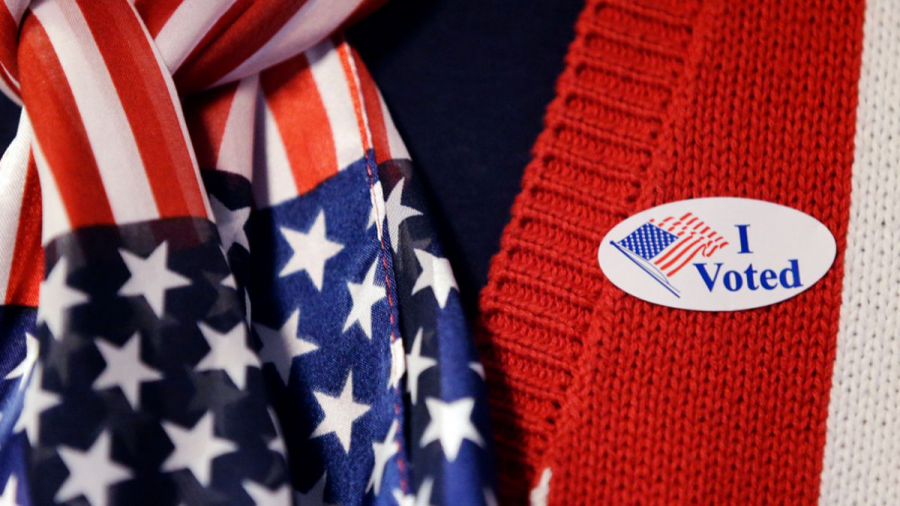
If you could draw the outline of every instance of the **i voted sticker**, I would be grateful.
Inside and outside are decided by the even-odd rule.
[[[703,311],[737,311],[775,304],[795,296],[808,289],[824,276],[833,263],[836,253],[835,239],[826,226],[811,216],[789,207],[758,200],[724,197],[713,197],[672,202],[643,211],[619,223],[603,238],[598,254],[600,266],[606,276],[620,289],[645,301],[675,308]]]

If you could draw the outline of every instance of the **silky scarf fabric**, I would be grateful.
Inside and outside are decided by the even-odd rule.
[[[279,504],[492,503],[490,445],[481,373],[465,327],[451,270],[431,234],[409,158],[372,80],[338,29],[373,6],[360,0],[241,1],[9,0],[0,5],[0,72],[5,92],[25,106],[18,137],[0,164],[0,182],[5,187],[0,224],[5,255],[4,355],[10,357],[2,407],[0,475],[7,477],[4,495],[17,504]]]

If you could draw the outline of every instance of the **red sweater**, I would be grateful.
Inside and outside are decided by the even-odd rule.
[[[488,377],[498,455],[501,496],[511,504],[522,504],[533,487],[532,500],[539,505],[549,488],[549,504],[732,504],[896,501],[900,492],[898,424],[898,332],[893,313],[898,307],[896,242],[898,143],[898,6],[890,1],[824,0],[777,1],[588,0],[541,134],[481,300],[480,346]],[[809,290],[785,302],[758,309],[724,313],[692,312],[650,304],[624,293],[605,278],[596,260],[598,244],[611,227],[634,213],[669,201],[712,196],[746,197],[783,204],[813,216],[827,226],[837,240],[837,259],[825,277]]]

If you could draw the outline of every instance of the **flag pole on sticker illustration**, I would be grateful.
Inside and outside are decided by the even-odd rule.
[[[646,301],[675,308],[704,311],[735,311],[771,305],[795,296],[809,288],[826,274],[835,259],[836,242],[828,228],[816,219],[795,209],[764,201],[725,197],[711,197],[667,203],[635,214],[613,227],[601,243],[598,253],[600,266],[606,276],[623,291]]]

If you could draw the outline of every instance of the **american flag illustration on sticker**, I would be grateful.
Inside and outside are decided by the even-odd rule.
[[[620,240],[610,242],[613,246],[674,295],[680,298],[680,290],[672,284],[670,279],[698,255],[708,258],[729,243],[721,235],[692,213],[689,212],[678,218],[669,216],[657,221],[651,219]]]

